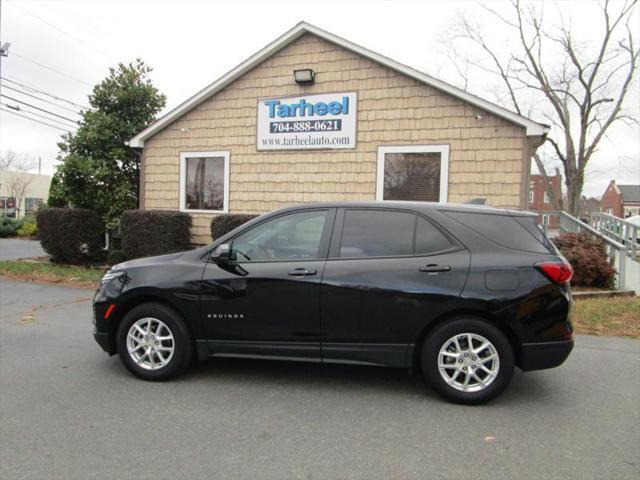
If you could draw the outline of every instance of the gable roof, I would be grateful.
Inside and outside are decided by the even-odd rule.
[[[144,147],[144,141],[192,109],[208,99],[258,65],[305,34],[310,33],[414,79],[460,99],[479,108],[525,128],[527,136],[544,136],[549,130],[548,126],[531,120],[511,111],[414,69],[305,22],[301,22],[223,76],[185,101],[129,140],[128,145],[132,147]]]
[[[640,185],[618,185],[618,189],[622,195],[624,203],[640,203]]]

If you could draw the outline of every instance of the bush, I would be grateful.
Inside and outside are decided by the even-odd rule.
[[[37,216],[38,233],[43,249],[52,257],[52,261],[60,263],[81,264],[90,262],[99,259],[103,253],[102,248],[104,237],[104,230],[103,225],[97,213],[89,210],[69,208],[45,208],[38,211]]]
[[[110,265],[114,265],[125,261],[126,259],[126,255],[124,251],[119,249],[112,249],[114,250],[110,250],[107,256],[107,264]]]
[[[615,269],[610,266],[608,262],[604,243],[601,239],[587,234],[564,234],[553,240],[553,242],[573,267],[574,273],[572,281],[572,285],[582,287],[607,288],[612,288],[614,284]]]
[[[17,234],[17,230],[22,226],[22,221],[11,218],[1,214],[0,219],[0,238],[12,237]]]
[[[257,217],[259,215],[243,214],[222,214],[212,218],[210,230],[212,238],[214,241],[236,228]]]
[[[121,247],[128,259],[164,254],[191,249],[190,237],[191,216],[185,212],[157,210],[130,210],[124,212],[120,221]]]
[[[16,231],[19,237],[35,237],[38,233],[38,225],[34,217],[28,217],[30,218],[25,218],[23,223],[21,227]]]

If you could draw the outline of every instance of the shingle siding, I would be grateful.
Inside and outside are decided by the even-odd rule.
[[[446,144],[450,146],[448,202],[462,202],[475,197],[486,197],[489,205],[518,208],[523,202],[522,187],[527,145],[524,129],[406,76],[310,34],[306,34],[164,129],[145,141],[144,160],[144,207],[148,209],[179,209],[179,153],[189,151],[230,150],[230,184],[229,209],[231,213],[260,213],[298,202],[375,199],[377,158],[378,147],[383,145]],[[358,98],[357,147],[349,150],[261,151],[256,150],[256,127],[258,98],[356,91]],[[194,214],[193,242],[206,244],[209,240],[209,223],[213,214]],[[301,88],[293,82],[292,73],[295,68],[312,68],[316,73],[315,84]],[[479,121],[474,115],[483,115]]]

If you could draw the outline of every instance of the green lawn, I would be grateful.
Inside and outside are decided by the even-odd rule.
[[[97,287],[101,278],[104,273],[104,269],[89,268],[82,266],[75,266],[61,265],[45,262],[38,262],[15,260],[17,261],[0,261],[0,275],[20,280],[50,282],[67,284],[80,287]]]

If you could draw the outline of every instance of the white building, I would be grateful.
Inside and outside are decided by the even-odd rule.
[[[0,214],[15,218],[22,218],[26,215],[34,214],[39,206],[46,202],[48,198],[51,176],[47,175],[41,175],[17,171],[2,171],[0,174]]]

